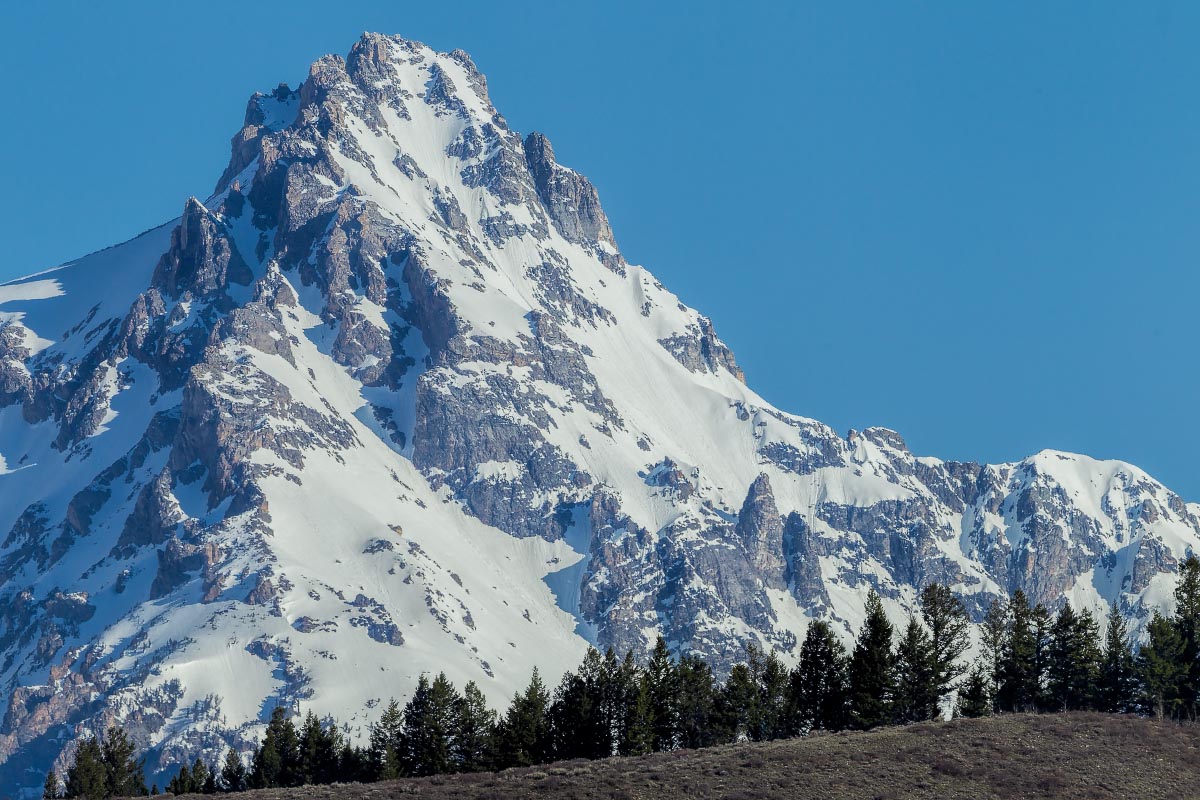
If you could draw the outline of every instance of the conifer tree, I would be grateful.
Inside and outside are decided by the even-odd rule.
[[[195,792],[195,787],[188,764],[184,763],[180,768],[177,774],[167,783],[167,791],[175,795],[179,795],[191,793]]]
[[[1186,678],[1187,668],[1183,661],[1183,645],[1178,628],[1169,620],[1156,611],[1147,627],[1147,640],[1137,653],[1136,668],[1141,689],[1143,709],[1161,719],[1177,717],[1182,705],[1180,686]]]
[[[515,766],[526,766],[543,763],[550,758],[552,751],[552,741],[548,715],[549,695],[535,666],[529,685],[525,691],[514,696],[513,700],[497,731],[495,751],[496,766],[500,769]]]
[[[992,713],[998,712],[999,688],[1001,676],[1001,668],[1009,627],[1009,609],[1006,601],[998,598],[992,600],[984,616],[981,627],[981,655],[983,660],[981,666],[988,682],[988,692],[992,700]]]
[[[632,651],[627,651],[615,674],[614,691],[614,719],[616,726],[614,733],[614,749],[620,755],[642,755],[649,752],[649,739],[646,723],[648,711],[648,699],[642,689],[642,671],[633,656]]]
[[[676,746],[679,724],[679,697],[680,689],[678,673],[665,640],[660,636],[656,641],[643,675],[648,731],[648,746],[650,751],[659,752],[671,750]]]
[[[719,742],[728,741],[734,733],[726,728],[718,712],[718,685],[711,669],[704,660],[694,655],[685,655],[680,659],[676,668],[677,691],[676,698],[679,724],[678,733],[678,743],[680,747],[692,749],[710,746]]]
[[[802,645],[798,663],[791,676],[790,705],[794,717],[802,728],[813,729],[840,730],[846,723],[846,656],[844,648],[826,621],[814,620],[809,625]]]
[[[1047,699],[1051,710],[1079,710],[1093,707],[1096,701],[1101,659],[1098,626],[1089,612],[1076,613],[1067,602],[1061,609],[1052,627],[1047,676]]]
[[[65,797],[82,800],[103,800],[108,796],[107,777],[101,746],[95,738],[88,738],[80,742],[76,750],[74,762],[68,770],[65,785]]]
[[[891,715],[895,723],[906,723],[931,719],[937,714],[938,699],[935,693],[934,651],[928,632],[915,617],[910,616],[904,632],[897,644],[894,657],[893,696]]]
[[[454,712],[453,751],[452,756],[456,772],[478,772],[487,769],[488,749],[496,725],[497,713],[488,707],[486,699],[475,682],[470,680],[465,686]]]
[[[297,786],[299,775],[299,740],[293,723],[282,706],[276,706],[273,710],[261,745],[255,753],[250,774],[250,784],[252,788],[273,788]]]
[[[738,663],[733,666],[723,685],[719,698],[719,708],[723,723],[722,727],[732,733],[734,742],[750,738],[750,727],[757,718],[759,697],[757,682],[754,678],[748,665],[744,663]]]
[[[401,761],[406,773],[415,776],[425,776],[447,773],[453,768],[451,739],[458,700],[458,694],[444,673],[440,673],[432,682],[424,675],[420,677],[417,688],[404,710],[404,720],[400,751]]]
[[[1023,591],[1019,589],[1013,593],[1009,603],[1009,628],[1003,644],[1000,666],[996,705],[1003,711],[1034,711],[1040,694],[1038,666],[1038,637],[1035,627],[1035,613]]]
[[[379,719],[370,729],[369,738],[369,755],[373,780],[391,780],[401,776],[400,745],[403,728],[403,714],[397,701],[393,698],[389,702]]]
[[[247,774],[245,766],[239,753],[232,746],[226,753],[221,773],[221,788],[227,792],[240,792],[247,789]]]
[[[62,796],[59,779],[55,771],[52,768],[47,774],[44,784],[42,796],[43,800],[58,800]]]
[[[934,716],[940,712],[940,703],[957,688],[958,681],[968,669],[962,657],[970,646],[970,620],[962,601],[945,585],[934,583],[923,589],[920,600],[921,614],[930,636],[931,656],[931,693],[936,699],[937,707]]]
[[[872,589],[868,595],[865,607],[865,621],[857,639],[850,661],[848,672],[849,724],[854,728],[867,729],[886,723],[890,718],[889,706],[892,696],[893,660],[892,647],[893,627],[885,612],[879,595]]]
[[[204,793],[206,788],[209,784],[212,776],[206,764],[198,757],[194,761],[192,766],[191,773],[190,790],[195,793]]]
[[[789,698],[790,674],[776,652],[772,650],[761,661],[761,667],[755,671],[759,687],[759,709],[757,737],[760,740],[769,740],[787,736],[790,727],[789,714]]]
[[[132,796],[146,793],[143,761],[137,757],[137,749],[122,728],[114,726],[109,728],[101,746],[102,755],[106,776],[106,787],[110,796]]]
[[[1174,594],[1175,612],[1172,619],[1180,644],[1180,657],[1183,668],[1177,691],[1180,715],[1195,719],[1197,712],[1197,701],[1200,690],[1200,562],[1195,555],[1190,555],[1179,565],[1178,580]]]
[[[1110,606],[1107,619],[1103,654],[1100,668],[1097,703],[1099,710],[1114,713],[1122,713],[1131,709],[1135,699],[1136,676],[1134,669],[1134,658],[1125,621],[1115,603]]]
[[[957,698],[956,715],[969,718],[978,718],[988,716],[992,713],[992,700],[990,694],[990,680],[988,676],[988,670],[983,663],[976,662],[964,682]]]

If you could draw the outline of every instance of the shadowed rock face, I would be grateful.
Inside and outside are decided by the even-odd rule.
[[[344,58],[320,58],[301,86],[253,96],[214,196],[186,202],[178,221],[48,274],[0,287],[0,684],[12,698],[0,722],[0,786],[50,765],[75,737],[121,719],[151,752],[150,770],[250,743],[275,702],[336,715],[364,731],[377,701],[406,693],[422,669],[446,669],[459,684],[474,679],[500,703],[539,665],[547,674],[574,664],[586,642],[642,652],[657,635],[724,668],[741,658],[748,638],[792,657],[808,618],[827,618],[846,636],[857,628],[866,591],[876,588],[899,621],[928,582],[949,583],[978,616],[992,599],[1021,587],[1037,602],[1116,603],[1140,616],[1168,598],[1175,562],[1200,542],[1197,510],[1133,466],[1048,451],[1015,464],[985,465],[914,457],[898,434],[878,427],[841,436],[819,422],[778,411],[754,394],[710,322],[621,255],[592,183],[558,163],[545,135],[519,136],[490,103],[485,80],[465,53],[438,54],[414,41],[368,34]],[[379,679],[346,688],[346,666]]]

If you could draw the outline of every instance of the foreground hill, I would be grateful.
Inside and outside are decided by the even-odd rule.
[[[807,800],[934,798],[973,800],[1020,798],[1200,798],[1200,727],[1117,715],[1067,714],[1063,715],[1008,715],[997,718],[935,723],[763,743],[751,743],[593,762],[575,761],[493,774],[450,776],[389,782],[249,792],[235,796],[249,800],[382,800],[414,796],[431,799],[612,798],[783,798]]]
[[[820,422],[777,410],[754,392],[708,320],[622,255],[592,183],[560,163],[544,135],[519,135],[492,104],[485,79],[465,52],[438,53],[416,42],[368,33],[343,57],[318,59],[301,85],[254,96],[212,197],[184,202],[180,217],[129,242],[0,288],[0,699],[0,786],[28,786],[36,796],[46,769],[82,736],[119,721],[148,753],[151,776],[198,755],[212,762],[251,745],[275,705],[339,717],[360,737],[389,696],[406,697],[422,672],[444,670],[457,686],[474,679],[497,705],[523,685],[535,663],[553,684],[590,643],[643,653],[657,636],[722,668],[742,657],[748,640],[793,658],[809,619],[828,619],[845,635],[859,626],[865,594],[875,587],[898,622],[930,581],[954,587],[974,614],[1019,587],[1037,602],[1095,608],[1114,601],[1138,620],[1169,599],[1178,558],[1200,546],[1198,509],[1132,465],[1051,451],[997,466],[917,457],[896,433],[877,428],[841,435]],[[965,393],[1003,390],[1022,402],[1021,354],[1005,352],[1003,331],[987,331],[976,364],[962,365]],[[847,325],[857,324],[853,298],[796,297],[798,321],[809,302],[845,302]],[[736,169],[738,142],[697,169]],[[796,360],[779,368],[802,368],[804,325],[797,323]],[[672,192],[647,174],[647,191]],[[752,239],[753,229],[712,233]]]

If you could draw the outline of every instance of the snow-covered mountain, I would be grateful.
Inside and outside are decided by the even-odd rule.
[[[728,665],[751,639],[793,655],[808,618],[829,618],[848,634],[857,628],[866,591],[875,586],[899,619],[928,581],[948,582],[978,615],[991,599],[1020,587],[1038,601],[1099,606],[1115,600],[1135,615],[1168,602],[1176,560],[1200,543],[1200,511],[1132,465],[1048,451],[1014,464],[984,465],[915,457],[895,432],[876,428],[841,436],[819,422],[776,410],[752,391],[710,322],[621,255],[591,182],[557,162],[545,136],[515,133],[488,100],[486,81],[463,51],[442,54],[401,38],[365,34],[347,56],[320,59],[300,87],[254,96],[213,197],[187,201],[179,218],[117,246],[0,288],[0,687],[8,700],[0,726],[0,786],[40,785],[46,766],[77,736],[119,719],[153,752],[152,770],[187,755],[247,744],[277,701],[331,713],[364,730],[376,703],[406,693],[422,671],[444,669],[457,684],[475,679],[498,704],[525,682],[534,664],[548,674],[574,666],[589,642],[642,650],[661,632],[676,647]]]

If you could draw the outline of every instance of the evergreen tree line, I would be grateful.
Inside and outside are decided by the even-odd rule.
[[[528,687],[515,695],[503,715],[490,710],[479,687],[471,681],[459,692],[444,674],[421,677],[408,704],[388,703],[364,745],[352,744],[335,720],[308,714],[298,727],[282,707],[276,709],[248,764],[231,748],[220,767],[199,761],[182,767],[166,788],[173,793],[210,793],[492,770],[577,758],[593,759],[804,735],[816,730],[863,729],[935,719],[947,714],[976,717],[999,713],[1080,710],[1149,714],[1162,718],[1195,719],[1200,701],[1200,561],[1190,557],[1181,564],[1173,615],[1153,614],[1145,643],[1135,655],[1125,620],[1114,605],[1103,624],[1067,603],[1055,614],[1017,590],[1007,602],[993,602],[980,627],[979,655],[972,665],[964,658],[971,645],[968,610],[946,585],[932,584],[921,593],[918,613],[896,632],[875,592],[868,594],[864,622],[849,652],[826,621],[810,623],[795,666],[789,670],[776,655],[751,646],[722,682],[704,660],[691,654],[675,659],[661,637],[643,665],[632,656],[589,649],[580,666],[551,690],[534,670]],[[53,772],[47,779],[47,797],[96,798],[147,792],[125,734],[114,728],[103,742],[82,743],[61,795]]]

